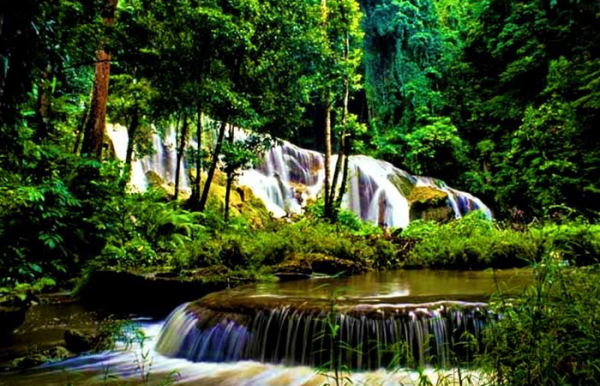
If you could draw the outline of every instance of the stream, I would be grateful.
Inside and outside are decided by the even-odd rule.
[[[344,373],[354,384],[375,385],[410,385],[419,383],[419,374],[412,365],[395,366],[384,348],[391,343],[401,344],[434,384],[438,378],[448,379],[450,385],[469,378],[472,385],[480,382],[478,371],[452,367],[453,335],[466,332],[478,336],[490,319],[486,302],[497,288],[506,293],[520,291],[532,278],[529,270],[467,271],[436,271],[420,270],[373,273],[346,278],[329,278],[248,285],[211,294],[195,302],[180,305],[166,320],[136,319],[148,339],[128,346],[121,344],[115,350],[71,359],[18,373],[0,374],[0,386],[37,385],[263,385],[312,385],[335,384],[332,373],[322,370],[331,358],[331,337],[320,338],[331,320],[339,327],[339,340],[354,346],[353,350],[339,351],[340,364],[349,369]],[[11,343],[14,349],[32,342],[42,345],[57,341],[60,334],[56,324],[70,323],[79,328],[96,324],[100,314],[73,305],[36,306],[30,312],[44,328],[32,328],[29,314],[22,331],[16,333]]]

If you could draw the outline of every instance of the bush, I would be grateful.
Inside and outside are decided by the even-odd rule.
[[[479,269],[492,267],[503,268],[525,266],[538,259],[538,255],[540,250],[538,241],[528,232],[520,232],[508,229],[501,229],[479,212],[475,211],[459,220],[443,224],[439,224],[432,222],[416,221],[410,224],[408,228],[402,232],[402,236],[418,240],[418,244],[409,252],[404,264],[409,267],[420,267],[466,269]]]
[[[586,222],[578,221],[563,224],[559,224],[549,223],[539,228],[535,228],[531,230],[532,234],[543,244],[545,250],[556,260],[566,260],[574,265],[583,266],[600,263],[600,225],[593,225]]]
[[[491,308],[496,314],[501,316],[496,323],[490,324],[484,331],[485,351],[481,357],[482,368],[490,374],[494,385],[593,385],[600,384],[600,340],[598,335],[600,330],[600,267],[572,269],[564,267],[551,259],[546,259],[536,269],[536,281],[520,295],[509,300],[497,294],[491,301]]]

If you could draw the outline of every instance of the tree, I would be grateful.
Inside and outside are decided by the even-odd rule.
[[[95,66],[95,77],[91,104],[89,118],[85,127],[84,137],[82,147],[82,154],[86,154],[97,159],[101,158],[104,138],[106,119],[106,108],[108,97],[108,91],[110,75],[111,56],[107,46],[107,42],[104,42],[102,47],[98,48],[97,59]],[[106,27],[112,27],[115,22],[115,16],[118,0],[106,0],[102,14],[103,22]]]
[[[360,78],[358,71],[362,56],[362,41],[363,35],[360,29],[361,12],[358,3],[353,0],[322,0],[321,4],[322,14],[322,21],[325,38],[324,60],[320,69],[322,73],[323,81],[325,112],[324,132],[325,152],[324,212],[326,217],[333,219],[340,173],[347,175],[347,155],[350,145],[346,130],[349,114],[348,106],[351,92],[357,90],[360,86]],[[332,138],[332,111],[339,100],[342,105],[340,114],[338,157],[332,179],[331,166]],[[346,181],[342,181],[342,190]],[[346,172],[342,172],[342,168],[346,168]],[[337,195],[342,196],[343,191]]]
[[[151,136],[152,129],[150,120],[152,100],[155,96],[155,92],[150,83],[147,79],[137,79],[127,74],[112,76],[113,83],[112,90],[108,103],[108,109],[110,118],[113,123],[121,123],[127,128],[128,134],[128,141],[125,160],[125,165],[121,182],[122,188],[125,188],[131,177],[131,166],[135,156],[140,157],[150,153],[152,144],[148,141]]]

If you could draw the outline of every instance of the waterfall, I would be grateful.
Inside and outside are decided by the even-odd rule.
[[[387,162],[363,155],[349,156],[349,174],[348,189],[342,200],[343,207],[354,212],[362,219],[386,227],[406,227],[410,221],[410,204],[408,199],[411,190],[416,187],[426,187],[435,189],[448,194],[448,204],[454,216],[459,218],[473,210],[482,210],[491,219],[491,210],[479,199],[470,194],[449,187],[441,180],[428,177],[413,176]],[[308,203],[317,199],[322,193],[325,178],[323,154],[302,148],[285,141],[281,141],[262,156],[260,163],[253,169],[241,171],[237,184],[248,186],[274,216],[282,217],[289,213],[300,213]],[[162,140],[157,133],[153,135],[154,154],[134,161],[131,185],[139,191],[145,190],[148,184],[148,172],[155,172],[165,184],[174,184],[176,163],[176,135],[174,127],[170,127]],[[124,159],[127,142],[127,129],[118,125],[109,125],[108,132],[119,158]],[[180,190],[189,191],[190,183],[188,178],[187,163],[184,156]],[[332,156],[332,170],[336,164],[337,156]],[[238,129],[236,136],[242,139],[245,135]],[[189,146],[195,147],[193,140]]]
[[[425,305],[405,305],[386,310],[376,309],[332,313],[325,310],[317,311],[287,306],[265,309],[226,311],[216,310],[192,303],[182,305],[170,315],[162,331],[156,347],[158,352],[168,357],[181,358],[196,362],[211,362],[216,363],[249,360],[289,366],[321,366],[332,360],[332,355],[338,356],[340,364],[354,370],[372,370],[394,366],[414,366],[435,365],[448,368],[454,363],[453,356],[465,358],[469,351],[464,345],[463,334],[469,333],[479,342],[482,330],[488,318],[483,303],[439,302]],[[331,326],[339,326],[338,336],[332,344]]]

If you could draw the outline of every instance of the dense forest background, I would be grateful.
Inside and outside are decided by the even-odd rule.
[[[211,143],[185,155],[192,164],[209,165],[207,181],[211,182],[221,153],[229,191],[237,170],[250,164],[259,144],[241,146],[227,139],[225,122],[329,153],[373,155],[412,173],[434,176],[483,198],[499,219],[531,219],[559,212],[574,212],[593,218],[600,209],[600,137],[595,133],[600,122],[600,3],[591,0],[475,1],[441,0],[292,0],[284,2],[276,0],[182,0],[163,2],[140,0],[24,0],[17,2],[1,1],[0,10],[0,233],[3,245],[2,264],[16,277],[34,275],[42,269],[37,262],[21,263],[35,254],[45,254],[45,265],[64,272],[82,256],[106,251],[106,243],[142,250],[129,244],[151,202],[134,202],[124,194],[130,160],[153,152],[148,134],[174,124],[178,131],[181,158],[191,137],[203,144],[203,133],[212,133]],[[126,166],[113,162],[102,140],[106,121],[127,125],[130,140]],[[206,205],[208,190],[197,177],[188,208],[202,211]],[[325,192],[325,205],[341,195],[328,187]],[[212,128],[203,125],[205,115],[217,122]],[[339,161],[332,187],[345,166]],[[122,213],[137,211],[137,223]]]

